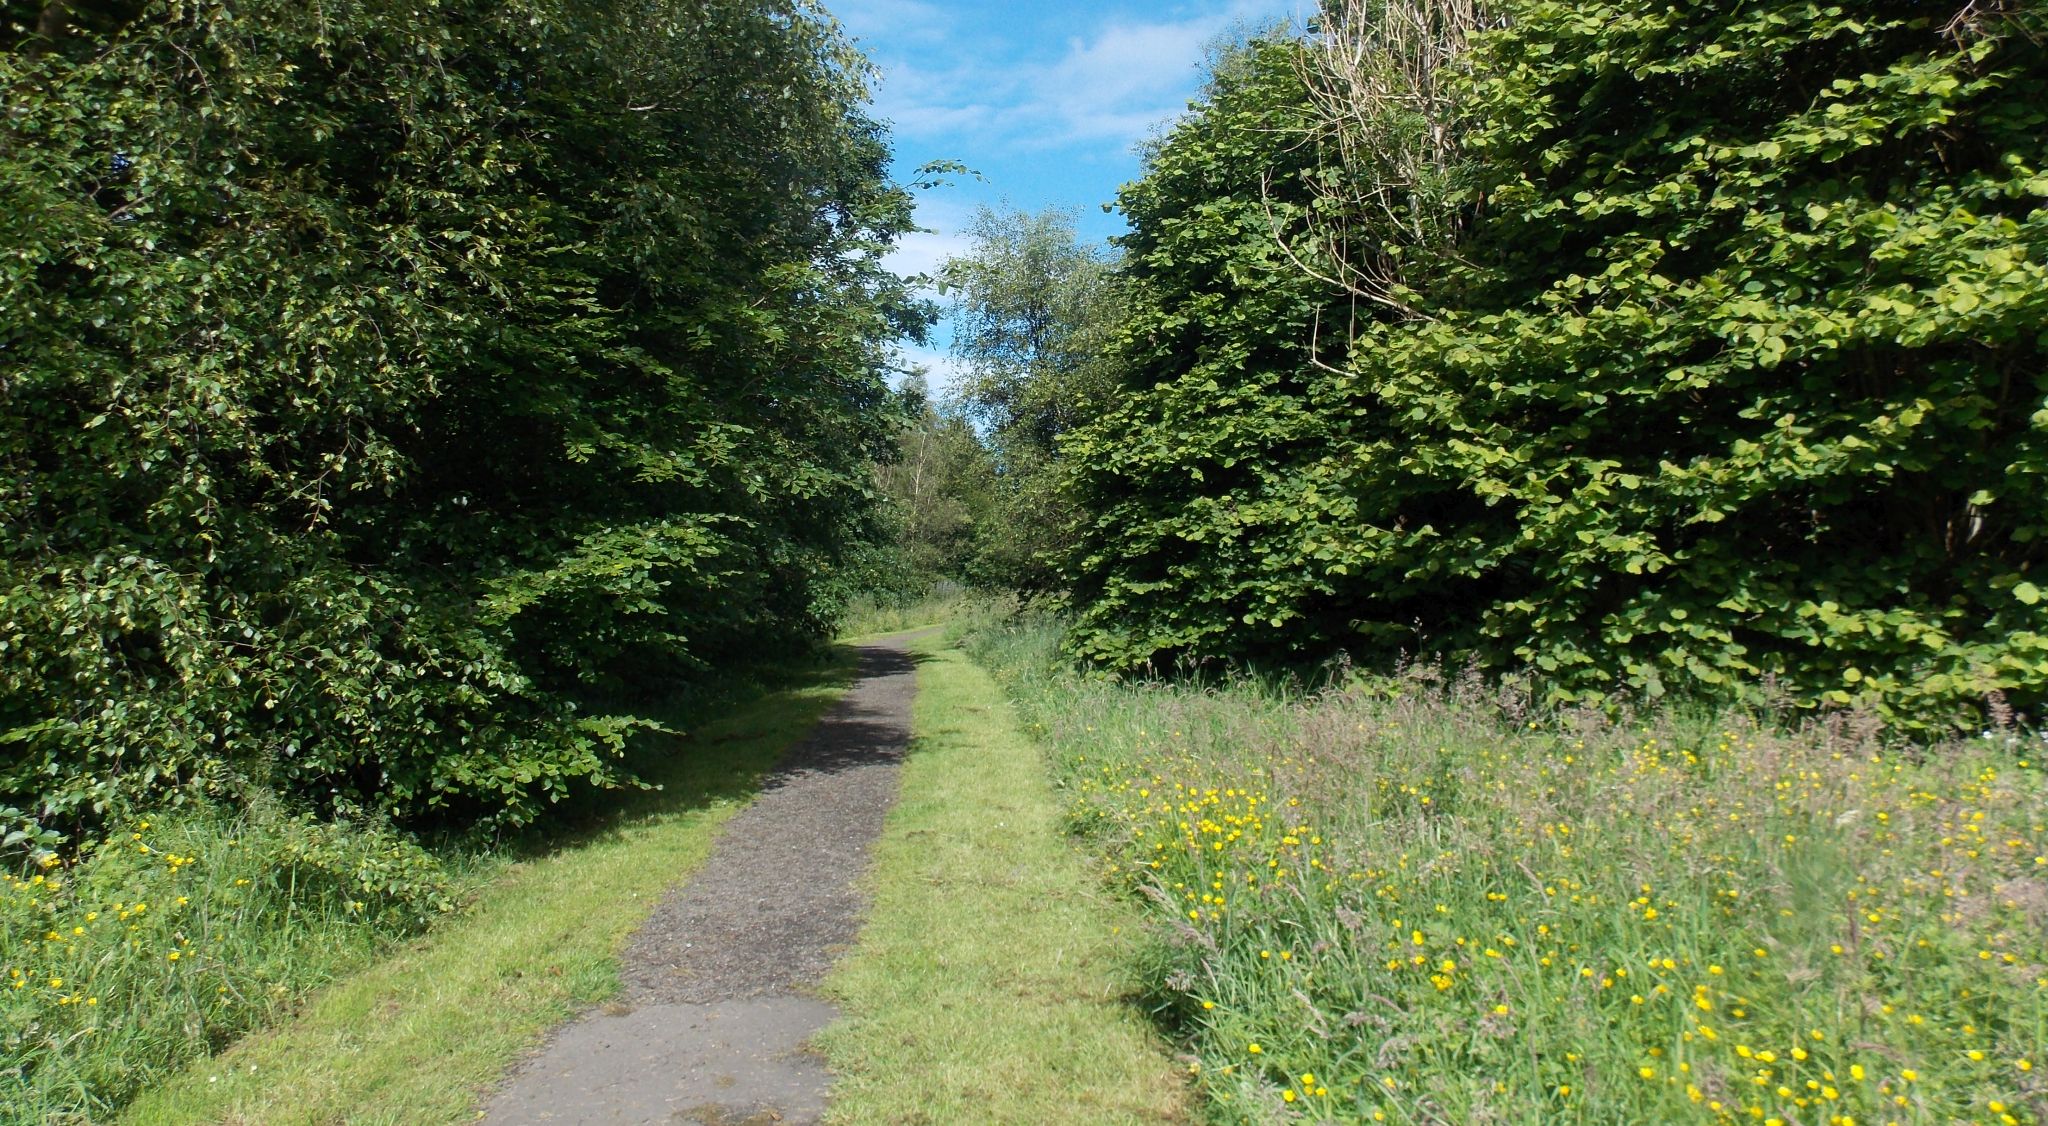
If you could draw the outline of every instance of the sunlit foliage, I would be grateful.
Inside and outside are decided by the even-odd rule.
[[[2048,605],[2042,587],[2048,299],[2048,21],[2038,3],[1923,5],[1559,3],[1499,3],[1456,74],[1453,161],[1428,181],[1464,193],[1450,246],[1397,231],[1401,206],[1341,207],[1376,194],[1329,183],[1375,173],[1359,136],[1334,134],[1303,87],[1299,43],[1259,42],[1226,61],[1204,106],[1164,140],[1123,202],[1129,218],[1131,398],[1069,444],[1076,502],[1090,515],[1074,566],[1081,653],[1118,667],[1183,657],[1275,660],[1429,652],[1536,670],[1556,697],[1785,692],[1803,705],[1869,704],[1901,722],[1939,725],[2048,701]]]

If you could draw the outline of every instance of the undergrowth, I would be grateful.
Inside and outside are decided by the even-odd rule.
[[[258,803],[237,814],[205,806],[118,822],[69,861],[44,851],[0,886],[0,1109],[0,1122],[42,1123],[100,1119],[156,1077],[266,1021],[333,976],[360,963],[390,938],[415,932],[450,906],[459,886],[442,862],[409,837],[376,824],[348,824],[290,815],[272,803]]]
[[[1147,969],[1152,1000],[1219,1122],[1481,1122],[2048,1123],[2048,784],[2040,741],[2003,731],[1932,747],[1890,742],[1876,725],[1843,716],[1790,729],[1748,715],[1663,709],[1619,720],[1592,711],[1533,710],[1514,693],[1424,667],[1392,679],[1341,678],[1325,691],[1265,683],[1137,683],[1085,678],[1057,667],[1055,624],[1025,621],[978,630],[970,647],[1004,679],[1033,729],[1052,745],[1072,827],[1103,856],[1113,878],[1150,906],[1157,936]]]
[[[984,613],[991,606],[1008,605],[1003,599],[945,581],[918,595],[895,597],[862,596],[849,603],[838,621],[838,636],[849,638],[880,635],[951,622]]]

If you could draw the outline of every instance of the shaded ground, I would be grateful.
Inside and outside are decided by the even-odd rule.
[[[837,1014],[808,993],[857,935],[864,903],[856,887],[897,789],[897,768],[909,736],[915,667],[901,635],[861,647],[860,680],[780,766],[754,804],[733,818],[700,874],[665,899],[623,952],[621,999],[565,1028],[490,1101],[486,1121],[499,1124],[812,1123],[822,1115],[830,1074],[803,1044]]]

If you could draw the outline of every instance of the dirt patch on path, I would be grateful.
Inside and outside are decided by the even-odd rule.
[[[752,805],[732,818],[699,874],[668,895],[630,942],[622,957],[621,999],[566,1027],[490,1101],[485,1120],[503,1126],[635,1123],[814,1123],[822,1116],[830,1075],[804,1043],[837,1015],[831,1006],[809,995],[839,952],[856,939],[864,905],[857,884],[897,791],[897,768],[908,741],[915,680],[906,634],[860,646],[860,680],[783,762]]]

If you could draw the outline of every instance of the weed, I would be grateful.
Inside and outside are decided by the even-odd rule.
[[[1787,730],[1738,713],[1647,712],[1624,724],[1590,712],[1533,710],[1473,679],[1422,668],[1393,679],[1342,679],[1332,688],[1113,682],[1058,671],[1051,659],[1057,628],[1027,621],[982,632],[971,644],[1006,680],[1034,729],[1056,749],[1070,823],[1103,854],[1114,878],[1152,908],[1159,940],[1148,967],[1154,1007],[1185,1045],[1215,1114],[1225,1121],[1906,1123],[2048,1121],[2048,791],[2039,745],[2008,734],[1923,748],[1887,745],[1874,725],[1842,719]]]
[[[98,1117],[167,1070],[270,1018],[312,987],[365,959],[381,942],[415,931],[450,905],[456,889],[440,862],[406,837],[378,825],[340,823],[288,816],[269,802],[258,802],[237,816],[200,806],[122,823],[69,863],[46,851],[0,890],[0,1114],[4,1121],[41,1122]]]

